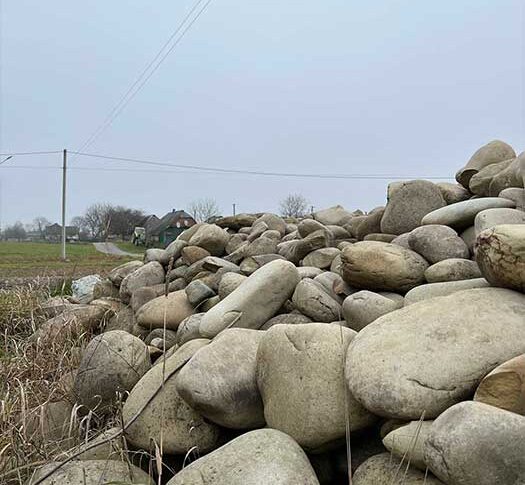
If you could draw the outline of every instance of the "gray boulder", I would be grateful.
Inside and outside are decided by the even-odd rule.
[[[131,261],[115,267],[108,275],[108,278],[115,286],[119,288],[124,278],[135,271],[143,265],[143,261]]]
[[[222,276],[219,285],[218,290],[218,294],[221,300],[225,299],[225,298],[242,284],[247,278],[245,275],[237,273],[232,272],[228,272]]]
[[[344,225],[346,221],[352,217],[352,213],[351,213],[346,210],[341,205],[337,205],[332,207],[318,211],[313,214],[313,218],[321,223],[325,225]]]
[[[501,191],[498,195],[498,197],[505,198],[514,201],[516,205],[516,209],[523,211],[525,211],[525,189],[519,188],[508,188]]]
[[[403,300],[396,301],[377,293],[364,290],[352,294],[345,299],[342,308],[342,312],[346,322],[350,328],[356,331],[362,330],[365,326],[374,321],[378,318],[384,315],[400,308],[403,306]]]
[[[84,405],[89,409],[99,412],[107,412],[111,406],[117,402],[117,393],[124,393],[131,390],[141,377],[148,371],[151,366],[150,360],[146,345],[138,338],[124,331],[117,330],[104,333],[92,339],[85,350],[74,382],[74,391],[80,404]]]
[[[180,396],[194,409],[212,422],[228,428],[241,429],[259,428],[265,425],[262,400],[256,383],[256,356],[258,347],[264,333],[256,330],[233,328],[224,330],[208,345],[199,350],[181,370],[176,380],[176,389]]]
[[[466,244],[451,227],[440,225],[427,225],[416,228],[410,233],[408,241],[411,249],[419,254],[432,264],[451,258],[469,258],[469,250]]]
[[[447,225],[458,230],[466,228],[472,225],[477,214],[485,209],[496,208],[511,208],[515,207],[515,202],[498,197],[488,197],[486,198],[471,199],[446,206],[428,213],[420,222],[424,225],[434,224],[441,225]]]
[[[525,212],[516,209],[506,208],[495,208],[493,209],[489,209],[482,211],[476,215],[474,223],[476,238],[483,231],[487,229],[491,229],[498,225],[509,224],[525,224]]]
[[[391,234],[399,235],[412,230],[419,226],[423,217],[434,210],[444,207],[446,203],[439,188],[434,184],[428,181],[420,180],[414,180],[412,181],[391,183],[388,188],[388,202],[385,211],[381,220],[381,232]]]
[[[353,478],[353,485],[435,485],[444,484],[442,482],[430,474],[426,474],[420,470],[410,467],[407,470],[407,463],[395,458],[389,453],[383,453],[373,456],[361,464],[355,471]]]
[[[445,201],[447,205],[450,204],[459,202],[468,199],[471,195],[468,190],[461,185],[445,182],[436,183],[436,185],[440,190]]]
[[[33,475],[27,485],[32,485],[38,483],[41,485],[96,485],[110,483],[121,483],[143,485],[153,485],[153,482],[146,472],[135,466],[126,462],[110,460],[89,460],[85,461],[74,461],[61,465],[61,462],[51,462],[39,468]],[[43,477],[54,470],[58,468],[51,476],[42,481]]]
[[[301,280],[297,285],[293,294],[292,301],[297,309],[303,314],[311,318],[313,321],[330,323],[341,319],[341,306],[339,302],[328,294],[320,283],[306,278]]]
[[[412,305],[421,301],[437,297],[446,296],[465,290],[491,287],[486,278],[473,278],[467,280],[449,281],[425,284],[419,286],[411,290],[405,295],[404,306]]]
[[[525,224],[507,224],[505,225],[499,225],[480,233],[478,237],[476,248],[476,260],[484,277],[494,286],[511,288],[525,293]]]
[[[336,248],[321,248],[310,253],[303,259],[302,264],[304,266],[316,267],[322,269],[326,269],[330,267],[333,260],[336,256],[340,254],[340,250]]]
[[[246,433],[234,439],[220,448],[188,465],[171,479],[167,485],[201,485],[205,484],[222,485],[319,485],[319,482],[307,457],[299,445],[289,436],[275,429],[262,429]]]
[[[143,327],[148,329],[157,328],[163,328],[165,324],[167,329],[175,330],[183,320],[195,311],[188,300],[185,290],[180,290],[154,298],[143,305],[139,308],[136,314],[137,323]]]
[[[257,353],[257,381],[264,405],[264,413],[268,426],[282,431],[290,435],[305,449],[317,451],[345,437],[345,402],[348,402],[349,420],[352,431],[363,428],[374,422],[375,418],[362,407],[350,394],[345,398],[346,389],[344,384],[342,363],[348,344],[356,333],[345,327],[315,323],[299,325],[277,325],[265,332]]]
[[[432,419],[449,407],[471,396],[482,378],[496,366],[515,356],[525,352],[525,341],[522,337],[525,330],[525,295],[506,289],[486,288],[463,291],[444,297],[430,299],[404,308],[383,316],[367,326],[354,338],[349,347],[346,362],[346,374],[352,394],[370,411],[381,416],[404,419],[418,419],[424,414],[426,419]],[[472,351],[475,347],[477,357],[472,359]]]
[[[377,291],[405,292],[424,282],[424,272],[427,268],[428,264],[425,259],[415,252],[394,244],[371,241],[362,241],[344,248],[342,252],[341,276],[352,287]]]
[[[410,464],[424,471],[427,469],[424,457],[425,443],[431,429],[433,421],[427,421],[417,420],[397,427],[388,433],[383,439],[383,443],[386,449],[392,453],[396,458],[403,459],[407,462],[410,461]]]
[[[146,373],[132,389],[123,407],[123,421],[126,428],[125,435],[128,442],[136,448],[148,450],[152,440],[159,444],[162,436],[164,453],[170,454],[185,453],[196,446],[200,452],[204,453],[214,448],[217,441],[219,432],[216,426],[207,422],[181,398],[176,389],[176,378],[180,370],[198,350],[210,342],[205,339],[197,339],[186,343],[166,359],[165,365],[155,365]]]
[[[518,485],[523,483],[525,473],[525,417],[484,404],[471,401],[467,401],[456,405],[447,410],[434,421],[425,445],[425,460],[432,472],[446,483],[453,484],[473,484],[480,485],[513,484]]]
[[[139,288],[156,285],[164,282],[165,276],[164,268],[162,266],[159,262],[154,261],[145,264],[126,276],[122,281],[120,287],[120,297],[123,302],[128,303],[133,292]]]
[[[176,343],[180,346],[189,341],[194,339],[201,338],[200,331],[200,323],[204,314],[205,313],[198,313],[189,316],[185,318],[177,328],[176,339]]]
[[[511,146],[504,142],[499,140],[493,140],[480,148],[473,154],[466,166],[459,170],[456,175],[456,180],[464,187],[468,189],[470,180],[475,174],[488,165],[517,157]]]
[[[270,318],[272,317],[292,294],[299,280],[298,271],[292,263],[282,260],[275,260],[262,267],[254,273],[236,289],[212,308],[203,316],[200,327],[201,335],[205,337],[213,337],[226,328],[233,327],[258,329]]]
[[[429,267],[425,272],[425,277],[428,283],[432,283],[454,281],[466,280],[478,278],[482,276],[479,268],[476,262],[468,259],[456,258],[449,258],[436,263]]]
[[[196,307],[205,300],[215,296],[215,292],[200,280],[194,280],[186,286],[185,291],[188,301],[193,307]]]
[[[275,325],[286,324],[290,325],[297,324],[311,323],[312,321],[310,318],[300,313],[288,313],[284,314],[277,315],[266,322],[259,330],[266,330],[270,328]]]
[[[198,246],[208,251],[213,256],[221,256],[223,255],[230,236],[225,230],[214,224],[202,224],[191,237],[189,240],[190,245]]]

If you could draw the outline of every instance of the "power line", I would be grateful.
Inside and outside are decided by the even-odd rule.
[[[140,74],[128,90],[107,116],[105,120],[90,136],[84,143],[78,151],[83,151],[89,146],[109,127],[125,108],[134,98],[158,69],[164,61],[180,42],[187,32],[206,9],[212,0],[207,0],[205,4],[185,28],[168,50],[162,55],[163,52],[178,34],[203,0],[197,0],[190,11],[181,22],[165,44],[162,47],[153,59]],[[150,73],[144,78],[145,74],[151,69]],[[153,65],[158,61],[155,66]]]
[[[61,150],[57,150],[55,151],[43,151],[23,152],[16,152],[0,153],[0,156],[13,156],[11,157],[18,156],[39,155],[51,154],[55,154],[62,153],[62,151]]]
[[[140,159],[79,152],[70,152],[80,156],[82,156],[120,162],[126,162],[157,166],[179,168],[214,173],[251,175],[264,176],[309,178],[330,179],[400,179],[405,180],[411,178],[419,178],[414,176],[407,177],[391,174],[333,174],[282,172],[273,172],[212,167],[150,160]],[[444,177],[430,176],[421,178],[442,180],[451,178],[450,176]]]

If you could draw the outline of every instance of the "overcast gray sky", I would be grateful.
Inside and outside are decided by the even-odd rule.
[[[523,2],[519,0],[376,0],[372,2],[340,0],[215,0],[126,109],[87,151],[96,153],[209,166],[285,172],[371,174],[396,174],[409,177],[442,176],[450,178],[478,147],[496,137],[505,140],[521,152],[525,147],[523,84]],[[1,0],[0,152],[78,149],[103,120],[191,8],[195,0],[103,0],[77,1],[65,0]],[[90,203],[102,201],[136,207],[160,216],[172,208],[184,208],[192,199],[214,197],[225,215],[235,201],[238,211],[278,210],[278,201],[290,193],[302,193],[317,209],[339,203],[348,208],[370,209],[384,203],[388,180],[324,180],[196,173],[122,172],[70,170],[68,219],[81,213]],[[18,220],[28,222],[38,214],[58,222],[60,214],[60,170],[0,168],[3,225]],[[130,164],[71,157],[71,167],[153,169]],[[2,165],[60,166],[60,154],[34,157],[16,157]]]

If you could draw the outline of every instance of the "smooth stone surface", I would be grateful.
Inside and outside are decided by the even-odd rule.
[[[360,289],[379,290],[399,292],[405,292],[424,282],[424,272],[427,268],[428,264],[423,257],[413,251],[404,248],[398,245],[373,241],[363,241],[344,248],[342,254],[341,276],[350,286]]]
[[[436,183],[436,185],[440,190],[444,198],[447,205],[450,204],[459,202],[468,199],[471,195],[468,190],[461,185],[452,183],[444,182]]]
[[[117,330],[104,333],[92,339],[84,351],[74,383],[74,391],[80,403],[84,405],[89,409],[103,412],[117,402],[117,393],[124,393],[131,390],[138,381],[149,369],[151,365],[146,345],[138,338],[124,331]]]
[[[188,342],[176,350],[165,362],[165,372],[163,377],[164,365],[155,365],[141,378],[131,391],[123,407],[123,421],[126,428],[125,434],[128,442],[135,447],[149,450],[152,438],[159,444],[162,432],[164,453],[171,454],[184,454],[196,445],[202,454],[213,449],[218,439],[219,431],[215,425],[207,422],[181,398],[176,389],[176,378],[180,370],[197,351],[209,343],[208,339],[196,339]],[[139,412],[139,417],[129,424]]]
[[[485,278],[473,278],[466,280],[450,281],[424,284],[419,286],[408,292],[405,296],[404,305],[405,307],[428,299],[450,295],[461,291],[480,288],[487,288],[491,286]]]
[[[373,456],[361,464],[355,471],[353,478],[353,485],[438,485],[444,483],[431,475],[425,476],[425,473],[412,467],[405,473],[406,466],[406,462],[402,463],[398,460],[392,457],[390,453],[383,453]]]
[[[204,313],[198,313],[189,316],[183,320],[177,329],[176,338],[176,342],[178,345],[182,345],[187,342],[194,339],[201,338],[200,332],[199,330],[201,321]]]
[[[275,325],[284,324],[288,324],[292,325],[297,324],[311,323],[312,321],[310,318],[300,313],[290,313],[286,314],[277,315],[269,320],[262,326],[260,330],[266,330],[270,328]]]
[[[507,225],[499,225],[484,231],[478,237],[476,248],[476,260],[484,277],[494,286],[504,287],[514,289],[525,293],[525,224],[511,224]]]
[[[97,485],[111,483],[124,483],[129,484],[152,485],[154,483],[144,471],[137,467],[128,463],[111,460],[89,460],[85,461],[72,461],[62,466],[48,478],[40,483],[44,485]],[[36,484],[40,480],[48,473],[55,469],[61,462],[51,462],[39,468],[35,473],[30,480],[28,485]]]
[[[222,276],[218,288],[218,294],[221,300],[225,299],[225,298],[242,284],[247,278],[245,275],[237,273],[232,272],[228,272]]]
[[[479,148],[479,149],[474,153],[464,168],[460,169],[456,175],[456,180],[468,190],[470,180],[475,174],[485,167],[492,164],[511,159],[516,157],[516,154],[510,145],[500,140],[494,140]]]
[[[120,287],[120,297],[123,302],[128,303],[133,292],[139,288],[156,285],[164,282],[165,276],[164,269],[160,263],[156,261],[153,261],[143,265],[123,278]]]
[[[226,328],[233,327],[258,329],[277,312],[284,303],[292,294],[299,280],[298,271],[292,263],[282,260],[275,260],[265,265],[254,273],[236,289],[211,309],[203,316],[200,327],[200,334],[205,337],[213,337]]]
[[[433,264],[446,259],[455,258],[469,258],[469,250],[466,244],[453,229],[447,226],[439,225],[426,225],[414,229],[410,234],[408,240],[410,248],[422,256],[428,261]]]
[[[525,354],[521,354],[505,362],[497,367],[484,377],[477,389],[474,396],[474,400],[519,414],[525,415]]]
[[[234,439],[220,448],[192,463],[178,473],[166,485],[265,485],[319,485],[319,482],[307,457],[298,444],[286,434],[274,429],[261,429],[246,433]]]
[[[302,266],[316,267],[320,269],[325,269],[329,268],[333,260],[336,256],[340,254],[340,250],[336,248],[321,248],[310,253],[304,258],[302,262]]]
[[[432,419],[449,407],[471,396],[484,376],[498,365],[515,356],[525,352],[525,318],[525,295],[510,290],[495,288],[487,288],[461,291],[445,297],[435,298],[412,305],[383,316],[363,329],[352,341],[348,350],[346,362],[346,375],[352,394],[370,411],[381,416],[411,420],[418,419],[425,413],[425,419]]]
[[[198,246],[208,251],[213,256],[219,256],[223,255],[230,236],[225,230],[214,224],[202,224],[191,237],[188,241],[189,245]]]
[[[269,427],[281,430],[295,439],[303,448],[313,451],[319,451],[325,446],[345,437],[345,387],[342,362],[348,345],[355,334],[352,330],[338,325],[327,325],[320,322],[300,325],[276,325],[265,332],[257,353],[257,381],[264,405],[264,414]],[[375,421],[375,417],[366,411],[349,393],[347,398],[351,431],[366,427]]]
[[[180,290],[164,295],[160,296],[149,301],[140,307],[136,314],[137,323],[143,327],[148,329],[157,328],[163,328],[165,323],[167,329],[176,330],[180,323],[195,311],[188,300],[185,290]]]
[[[504,208],[497,208],[493,209],[488,209],[480,212],[476,216],[474,223],[476,235],[477,236],[483,231],[487,229],[491,229],[498,225],[507,224],[525,224],[525,212],[516,209]]]
[[[426,467],[424,456],[425,443],[431,428],[433,421],[411,421],[410,423],[397,427],[386,435],[383,439],[383,443],[386,449],[398,458],[406,461],[410,461],[411,465],[424,471]]]
[[[224,330],[208,345],[199,350],[181,370],[176,380],[176,389],[180,396],[194,409],[208,419],[224,427],[238,429],[262,428],[265,424],[262,400],[256,383],[256,357],[258,346],[265,333],[254,330],[233,328]]]
[[[109,272],[108,279],[119,289],[124,278],[135,271],[139,268],[143,266],[144,263],[141,261],[131,261],[118,266]]]
[[[525,211],[525,189],[519,188],[508,188],[501,191],[498,195],[498,197],[505,198],[514,201],[516,205],[516,209],[523,211]]]
[[[428,283],[432,283],[467,280],[482,277],[480,270],[476,262],[468,259],[456,258],[449,259],[446,259],[432,265],[425,272],[425,277]]]
[[[447,225],[457,229],[463,229],[469,226],[473,225],[476,215],[483,210],[494,208],[515,208],[515,202],[498,197],[489,197],[485,198],[471,199],[446,206],[429,213],[420,221],[424,225],[434,224],[439,225]]]
[[[525,482],[525,417],[488,405],[472,401],[468,401],[456,405],[447,410],[434,421],[425,445],[425,460],[434,474],[449,484],[468,485],[472,484],[481,485],[509,484],[519,485]]]
[[[342,308],[342,312],[348,327],[356,331],[361,331],[364,327],[378,318],[403,306],[403,300],[395,302],[391,299],[374,292],[364,290],[352,294],[345,299]]]
[[[381,220],[381,232],[383,233],[399,235],[412,230],[419,226],[423,217],[434,210],[444,207],[446,203],[439,188],[431,182],[423,180],[414,180],[405,182],[395,182],[388,185],[388,202]]]
[[[311,318],[313,321],[330,323],[341,319],[341,306],[338,301],[328,294],[320,283],[309,279],[302,279],[297,285],[292,297],[292,301],[297,309],[303,314]]]

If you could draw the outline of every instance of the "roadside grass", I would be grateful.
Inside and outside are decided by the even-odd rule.
[[[68,261],[61,261],[61,245],[57,243],[11,242],[0,242],[0,279],[5,278],[33,277],[61,276],[66,280],[92,273],[106,274],[117,265],[135,259],[131,257],[122,257],[107,255],[97,251],[91,243],[68,243],[66,250]],[[138,255],[141,251],[135,251]]]

